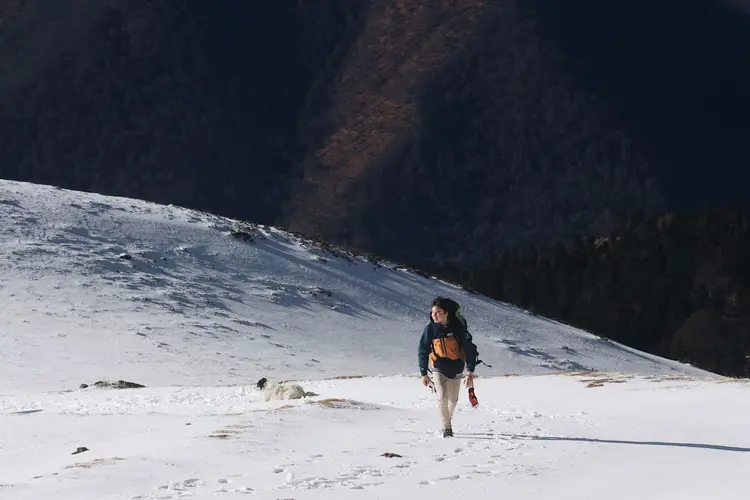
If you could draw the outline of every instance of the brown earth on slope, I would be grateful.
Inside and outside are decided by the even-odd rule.
[[[367,24],[341,63],[341,69],[330,91],[331,107],[326,111],[333,129],[320,148],[310,153],[306,169],[289,207],[288,223],[292,230],[310,234],[325,232],[324,228],[348,223],[346,219],[357,199],[352,199],[349,189],[361,179],[368,169],[377,168],[379,160],[391,150],[416,138],[415,133],[419,125],[419,108],[415,98],[426,78],[438,71],[453,57],[460,55],[474,35],[487,6],[485,0],[458,0],[431,2],[420,0],[398,0],[372,4],[367,13]]]

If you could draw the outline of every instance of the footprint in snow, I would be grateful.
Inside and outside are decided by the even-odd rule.
[[[158,490],[169,491],[173,491],[177,492],[178,496],[182,496],[189,491],[188,489],[196,487],[197,485],[204,484],[202,480],[195,478],[174,482],[169,482],[168,484],[158,487]],[[163,497],[164,498],[171,498],[171,496]]]
[[[310,476],[297,479],[288,480],[285,484],[278,486],[272,489],[293,489],[302,490],[321,489],[338,488],[363,489],[374,486],[385,484],[385,481],[379,481],[367,483],[355,483],[351,481],[355,479],[360,479],[360,476],[351,477],[344,475],[332,479],[323,477],[316,477]]]
[[[433,485],[437,484],[437,481],[454,481],[460,479],[460,475],[450,475],[452,476],[441,477],[434,481],[426,480],[422,480],[417,483],[421,486],[426,486]]]
[[[229,482],[228,480],[220,477],[217,481],[220,485],[215,491],[215,493],[250,493],[254,491],[252,488],[246,486],[239,489],[226,489]]]
[[[383,481],[378,481],[376,482],[359,484],[350,486],[351,489],[365,489],[369,487],[373,487],[378,486],[385,484],[387,484]]]

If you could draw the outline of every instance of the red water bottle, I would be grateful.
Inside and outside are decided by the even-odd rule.
[[[473,386],[468,389],[469,396],[469,400],[472,406],[472,407],[476,407],[478,404],[478,400],[475,394],[474,388]]]

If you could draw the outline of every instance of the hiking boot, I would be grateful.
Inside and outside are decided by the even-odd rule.
[[[449,427],[450,428],[445,428],[443,431],[443,437],[451,437],[453,436],[453,432],[451,428]]]

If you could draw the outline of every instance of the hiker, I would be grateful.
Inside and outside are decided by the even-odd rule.
[[[466,327],[465,321],[459,312],[459,305],[454,301],[445,297],[437,297],[432,303],[430,322],[424,329],[418,346],[418,360],[422,383],[428,387],[433,382],[428,375],[428,358],[434,378],[434,388],[438,398],[438,404],[443,426],[443,437],[453,436],[452,417],[458,401],[461,378],[465,367],[467,371],[465,379],[465,387],[473,387],[474,370],[477,363],[477,350]]]

